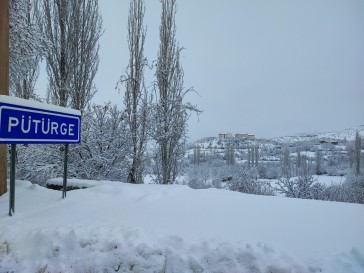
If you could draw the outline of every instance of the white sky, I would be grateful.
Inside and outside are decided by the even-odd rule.
[[[179,0],[178,5],[177,22],[177,38],[180,45],[184,47],[182,62],[185,73],[185,88],[193,86],[200,96],[191,93],[187,99],[193,104],[197,104],[204,112],[199,118],[191,117],[188,136],[193,140],[208,136],[215,136],[220,132],[248,132],[260,137],[270,137],[307,132],[339,130],[359,125],[364,123],[364,1],[360,0],[270,0],[264,1],[242,0]],[[98,73],[95,81],[99,91],[94,100],[99,103],[110,100],[122,106],[123,88],[119,94],[115,89],[116,82],[127,65],[128,57],[126,28],[129,4],[129,0],[99,0],[104,23],[105,32],[101,39],[100,64]],[[145,22],[148,28],[145,49],[145,54],[151,62],[157,57],[159,39],[160,5],[159,0],[147,0]],[[153,80],[151,72],[146,80],[147,85]]]

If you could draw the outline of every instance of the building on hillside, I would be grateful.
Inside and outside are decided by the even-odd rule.
[[[255,135],[251,134],[243,133],[237,133],[236,135],[235,133],[235,138],[242,139],[255,139]]]
[[[233,135],[230,133],[220,133],[219,136],[220,139],[224,139],[233,138]]]
[[[252,139],[251,140],[255,139],[255,135],[252,134],[248,134],[248,139]]]
[[[320,140],[320,144],[327,144],[338,145],[339,143],[339,141],[335,140]]]
[[[251,134],[243,133],[237,133],[234,135],[230,133],[220,133],[219,136],[220,139],[231,139],[229,138],[241,139],[250,140],[255,139],[255,135]]]
[[[244,133],[236,133],[235,136],[235,138],[242,139],[248,139],[248,134]]]

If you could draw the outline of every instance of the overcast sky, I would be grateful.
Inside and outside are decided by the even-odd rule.
[[[216,136],[219,132],[250,133],[266,138],[300,133],[338,130],[364,124],[364,0],[269,0],[265,1],[243,0],[179,0],[176,20],[178,44],[184,47],[182,62],[185,74],[185,88],[194,87],[199,95],[191,93],[186,99],[204,111],[198,120],[195,116],[190,119],[188,136],[193,140],[208,136]],[[99,1],[104,23],[105,32],[101,39],[100,64],[98,73],[95,81],[99,91],[94,100],[99,103],[110,100],[122,105],[123,89],[118,93],[115,89],[116,82],[127,65],[128,57],[126,24],[128,15],[129,0],[105,0]],[[145,49],[145,54],[149,61],[155,60],[158,53],[160,13],[160,2],[156,0],[146,0],[146,10],[145,23],[148,27]],[[152,72],[148,72],[147,83],[152,81]]]

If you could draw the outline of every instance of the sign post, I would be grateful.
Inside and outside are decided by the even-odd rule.
[[[8,96],[0,96],[0,144],[11,144],[11,162],[10,185],[10,202],[9,215],[15,211],[15,168],[16,144],[65,144],[65,154],[63,186],[62,198],[66,198],[67,178],[68,144],[79,144],[81,140],[81,115],[80,111],[72,109],[36,102]]]
[[[10,189],[9,208],[9,214],[11,217],[13,212],[14,214],[15,210],[15,181],[16,157],[16,144],[11,144],[11,159],[10,178]]]
[[[67,173],[68,157],[68,153],[69,143],[65,144],[64,159],[64,168],[63,185],[63,189],[62,198],[64,199],[66,197],[67,187]]]

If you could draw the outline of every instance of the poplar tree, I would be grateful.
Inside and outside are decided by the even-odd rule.
[[[70,28],[71,12],[71,6],[72,2],[65,0],[57,0],[53,1],[47,0],[41,0],[39,18],[38,18],[42,31],[46,37],[48,44],[46,60],[46,67],[49,80],[47,94],[47,100],[54,104],[66,107],[68,104],[70,94],[70,82],[72,53],[70,49],[72,42],[73,34]]]
[[[144,56],[144,46],[146,34],[146,29],[143,23],[145,11],[145,2],[142,0],[131,0],[130,4],[128,22],[128,36],[129,62],[124,75],[121,76],[120,83],[125,84],[124,107],[125,105],[125,120],[130,130],[132,142],[132,161],[129,169],[128,182],[133,183],[143,183],[143,175],[144,169],[147,138],[147,132],[149,117],[148,93],[144,85],[144,69],[147,64],[146,58]]]
[[[258,167],[259,157],[259,146],[256,146],[255,149],[255,167]]]
[[[355,145],[355,173],[357,176],[360,175],[360,170],[361,152],[361,141],[362,141],[358,131],[356,132]]]
[[[301,175],[301,171],[302,159],[301,153],[299,150],[297,153],[296,169],[296,175]]]
[[[39,63],[40,59],[45,53],[46,48],[45,39],[39,30],[36,18],[37,8],[36,10],[35,2],[30,0],[14,0],[9,2],[9,30],[10,67],[10,93],[14,96],[26,99],[36,99],[37,97],[35,93],[35,85],[39,72]]]
[[[250,147],[248,147],[247,158],[248,156],[247,162],[248,160],[248,169],[252,168],[251,167],[251,160],[252,154],[251,156],[251,151]]]
[[[40,0],[38,21],[46,40],[45,46],[47,46],[46,65],[49,82],[47,93],[47,99],[54,104],[66,107],[70,106],[76,109],[83,111],[90,101],[96,91],[93,81],[97,71],[99,62],[98,49],[99,51],[99,45],[98,41],[102,33],[102,21],[98,6],[98,0],[81,0],[77,1],[59,0]]]
[[[181,163],[185,148],[187,128],[187,123],[190,111],[199,112],[197,108],[189,103],[184,101],[186,95],[191,89],[186,90],[184,87],[184,74],[180,60],[180,55],[182,48],[179,47],[176,40],[176,29],[175,18],[177,10],[176,0],[161,0],[162,10],[161,14],[160,35],[160,42],[158,55],[156,65],[156,101],[153,114],[154,126],[152,136],[157,145],[154,159],[155,161],[155,172],[157,182],[163,184],[173,183],[181,169]]]
[[[319,175],[321,174],[321,153],[319,149],[317,149],[316,154],[316,174]]]
[[[75,1],[71,1],[72,5],[71,10],[70,30],[72,33],[71,45],[70,49],[71,53],[70,68],[71,72],[70,77],[70,107],[83,111],[88,107],[97,90],[94,81],[98,68],[99,62],[99,40],[103,32],[102,23],[102,19],[98,4],[98,0],[79,0]]]
[[[235,161],[234,148],[229,145],[228,145],[226,149],[226,161],[228,165],[234,165],[235,163]]]
[[[285,148],[283,152],[282,164],[282,168],[283,176],[286,177],[291,177],[292,173],[291,172],[290,152],[288,148]]]

